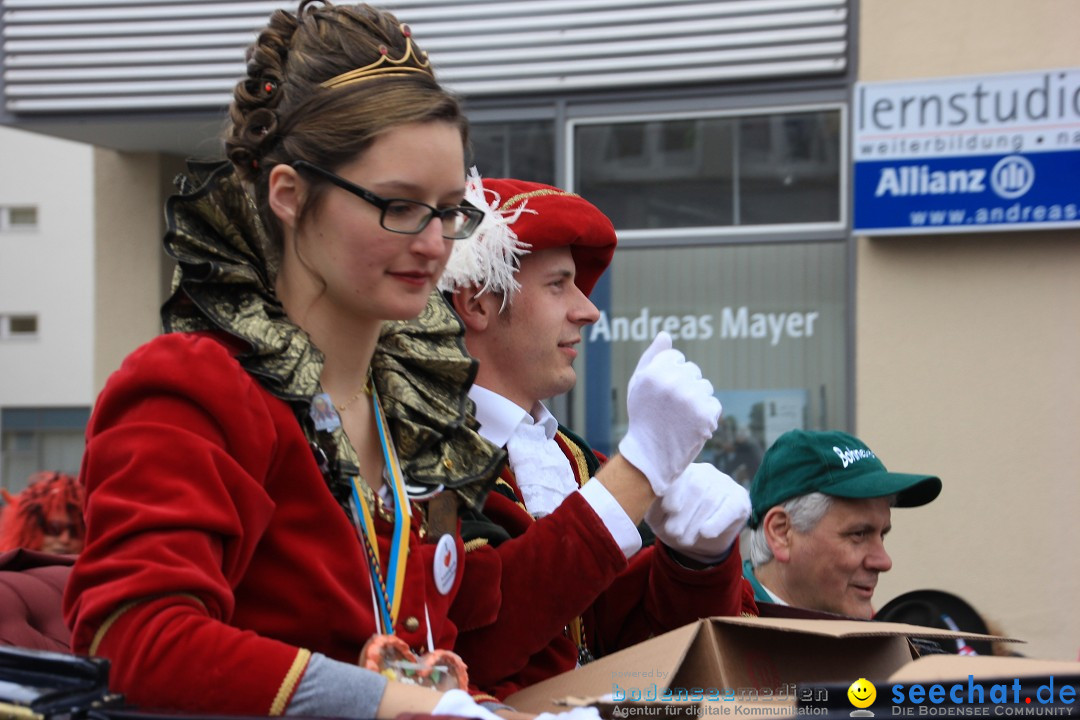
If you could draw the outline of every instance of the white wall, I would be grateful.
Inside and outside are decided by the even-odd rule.
[[[0,341],[0,407],[86,406],[92,402],[93,310],[92,304],[93,276],[92,147],[0,126],[0,205],[35,205],[38,210],[38,230],[29,232],[0,232],[0,314],[37,314],[39,331],[37,339]]]

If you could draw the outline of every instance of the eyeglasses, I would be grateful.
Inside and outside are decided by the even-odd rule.
[[[59,537],[66,533],[71,537],[77,537],[79,533],[79,528],[74,522],[64,522],[48,521],[42,523],[42,530],[45,536]]]
[[[392,232],[413,235],[421,233],[428,225],[432,219],[437,217],[441,221],[443,238],[456,240],[470,237],[484,218],[484,211],[469,204],[439,209],[418,201],[399,198],[383,198],[329,171],[305,161],[296,161],[291,164],[295,169],[315,174],[375,206],[381,210],[380,227]]]

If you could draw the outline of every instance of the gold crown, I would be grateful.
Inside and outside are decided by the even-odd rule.
[[[379,59],[369,65],[340,74],[320,84],[323,88],[334,88],[366,80],[379,75],[405,75],[409,73],[430,73],[430,63],[426,52],[417,53],[411,39],[411,31],[407,25],[401,23],[400,30],[406,41],[406,50],[400,59],[390,59],[388,48],[383,44],[379,48],[381,55]]]

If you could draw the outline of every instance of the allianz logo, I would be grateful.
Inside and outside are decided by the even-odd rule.
[[[1034,184],[1035,172],[1032,162],[1020,155],[1010,155],[999,160],[989,172],[984,168],[941,170],[932,170],[929,165],[908,165],[881,169],[874,197],[892,196],[896,197],[984,193],[989,188],[1002,199],[1014,199],[1026,194]]]

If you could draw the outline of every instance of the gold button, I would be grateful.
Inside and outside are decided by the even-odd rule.
[[[420,625],[418,618],[414,616],[410,616],[404,621],[404,626],[407,631],[414,632],[418,630]]]
[[[449,458],[444,458],[443,462],[445,469],[452,470],[454,466],[454,462]]]

